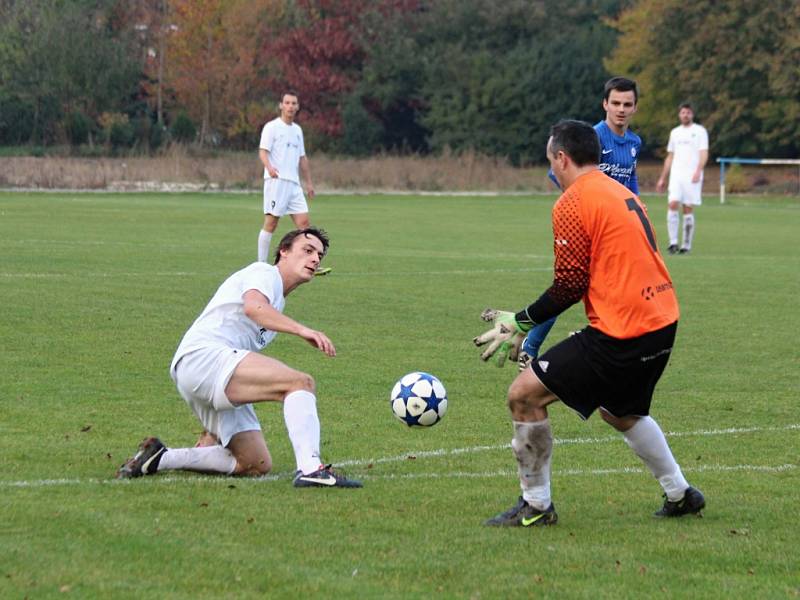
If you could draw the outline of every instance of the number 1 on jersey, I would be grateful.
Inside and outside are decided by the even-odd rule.
[[[657,246],[651,225],[641,206],[636,202],[634,198],[629,198],[625,201],[629,211],[634,211],[637,215],[645,231],[646,236],[650,245],[654,252],[657,252]]]

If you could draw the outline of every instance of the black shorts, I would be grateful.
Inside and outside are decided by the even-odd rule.
[[[590,326],[557,344],[531,363],[531,368],[544,385],[562,401],[586,419],[600,406],[616,417],[648,415],[654,389],[669,360],[677,330],[677,322],[636,338],[626,339],[613,338]]]

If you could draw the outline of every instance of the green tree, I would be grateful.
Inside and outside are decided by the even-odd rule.
[[[602,117],[601,100],[602,85],[608,76],[601,59],[613,48],[616,33],[599,18],[616,7],[615,3],[589,1],[568,3],[546,0],[533,3],[515,0],[493,5],[479,0],[440,0],[426,16],[427,22],[420,32],[419,50],[422,54],[425,71],[421,92],[426,104],[421,116],[421,123],[432,132],[429,142],[434,152],[449,148],[457,151],[472,149],[482,154],[507,156],[515,165],[543,161],[550,126],[561,117],[578,118],[594,122]]]
[[[800,4],[793,0],[777,0],[765,3],[754,0],[730,0],[724,3],[706,2],[687,3],[676,0],[639,0],[613,23],[620,32],[619,44],[606,62],[608,68],[637,78],[642,89],[640,109],[636,119],[637,129],[647,140],[667,140],[669,129],[677,123],[677,106],[680,101],[693,101],[700,121],[709,128],[712,149],[716,154],[739,155],[796,156],[800,148],[800,40]]]
[[[358,100],[359,104],[371,117],[371,122],[381,127],[381,132],[375,134],[383,149],[395,151],[427,152],[429,132],[422,123],[422,110],[426,104],[422,96],[425,74],[425,57],[422,51],[423,40],[422,29],[424,20],[412,4],[395,12],[388,18],[384,14],[376,13],[365,15],[365,31],[362,35],[363,45],[368,49],[361,75],[349,102]],[[343,118],[346,131],[353,128],[349,113],[344,113]]]
[[[33,124],[30,137],[32,141],[52,142],[55,138],[57,122],[63,114],[79,110],[94,119],[102,112],[121,109],[135,89],[138,79],[138,67],[131,51],[133,37],[129,29],[119,27],[116,10],[119,0],[7,0],[0,4],[0,80],[4,97],[16,99],[33,109]]]

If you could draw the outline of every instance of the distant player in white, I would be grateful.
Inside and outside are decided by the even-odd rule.
[[[300,173],[306,183],[306,190],[310,199],[314,199],[315,191],[311,178],[310,167],[305,151],[303,133],[300,126],[294,122],[300,107],[297,94],[293,92],[286,92],[282,94],[279,106],[280,116],[266,123],[262,130],[259,147],[259,158],[264,167],[263,211],[265,216],[263,226],[259,233],[257,259],[262,262],[268,262],[270,241],[281,216],[287,214],[291,216],[296,228],[303,229],[309,226],[308,205],[300,183]]]
[[[281,239],[274,265],[256,262],[228,277],[184,336],[171,363],[170,372],[180,394],[201,422],[205,430],[194,448],[168,448],[156,437],[145,438],[135,456],[122,465],[117,474],[119,478],[132,478],[175,469],[232,475],[263,475],[272,469],[272,460],[252,404],[267,401],[282,402],[285,423],[296,457],[295,487],[361,487],[360,482],[348,479],[320,461],[320,426],[316,406],[315,383],[312,377],[260,352],[279,332],[292,333],[332,358],[336,353],[334,345],[324,333],[309,328],[283,314],[285,297],[298,286],[312,279],[329,246],[329,241],[324,231],[311,227],[290,232]]]
[[[695,228],[695,218],[692,207],[701,204],[701,196],[704,167],[708,159],[709,144],[707,130],[702,126],[693,122],[694,112],[690,103],[682,103],[679,108],[679,117],[680,125],[671,131],[667,148],[668,153],[664,163],[663,170],[656,187],[658,192],[663,192],[666,178],[669,173],[668,194],[668,207],[667,220],[669,240],[668,250],[670,254],[680,253],[685,254],[691,251]],[[680,250],[678,246],[678,233],[680,226],[679,204],[683,206],[683,218],[682,239]]]

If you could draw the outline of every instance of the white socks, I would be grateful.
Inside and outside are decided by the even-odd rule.
[[[695,227],[695,220],[693,212],[688,214],[684,214],[683,218],[682,243],[681,247],[687,250],[691,250]]]
[[[187,470],[208,473],[220,473],[230,475],[235,471],[237,464],[236,457],[226,448],[218,445],[216,446],[171,449],[167,449],[161,457],[158,466],[158,471],[169,470]]]
[[[647,416],[639,419],[635,425],[623,434],[626,443],[640,458],[659,482],[670,501],[677,501],[683,498],[684,492],[689,486],[672,454],[665,437],[659,426],[651,417]]]
[[[272,233],[267,232],[262,228],[259,233],[258,240],[258,249],[257,258],[259,262],[269,262],[269,248],[272,236]]]
[[[283,404],[284,418],[289,437],[293,447],[296,459],[297,469],[307,475],[318,470],[321,466],[320,453],[320,424],[316,408],[316,398],[314,394],[308,391],[301,390],[292,392],[285,397]]]
[[[514,421],[514,436],[511,442],[512,449],[517,460],[520,483],[524,500],[538,510],[545,510],[551,505],[550,478],[550,468],[553,443],[553,438],[548,419],[536,422],[522,422]]]
[[[678,238],[680,221],[680,216],[677,210],[668,209],[667,216],[667,223],[669,242],[669,246],[677,246],[678,242]]]
[[[545,510],[551,505],[550,473],[553,439],[549,419],[536,422],[522,422],[514,421],[514,436],[511,442],[512,449],[517,460],[523,499],[536,509]],[[657,423],[650,416],[639,419],[635,425],[624,434],[625,442],[640,458],[659,482],[670,501],[677,501],[683,498],[685,491],[689,486],[673,456],[662,431]]]

